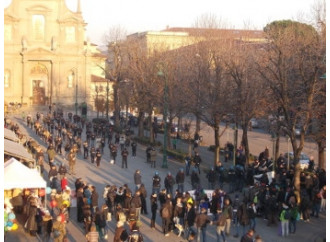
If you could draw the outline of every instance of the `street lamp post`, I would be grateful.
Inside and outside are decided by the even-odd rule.
[[[236,155],[237,151],[238,135],[238,124],[236,118],[235,120],[234,135],[234,147],[233,162],[234,167],[236,164]]]
[[[76,91],[75,106],[75,113],[77,116],[78,103],[78,99],[77,101],[78,97],[78,89],[77,76],[76,79]]]
[[[277,138],[275,133],[273,131],[271,137],[273,148],[273,171],[275,171],[275,162],[276,164],[275,160],[276,146],[276,138]]]
[[[167,104],[167,96],[168,92],[167,87],[167,78],[166,76],[161,69],[160,70],[157,74],[159,76],[160,76],[164,78],[164,108],[163,112],[164,130],[164,134],[163,151],[163,159],[162,168],[168,168],[167,159]]]
[[[106,118],[108,122],[109,120],[109,80],[107,80],[107,84],[106,91],[107,95],[106,100]]]

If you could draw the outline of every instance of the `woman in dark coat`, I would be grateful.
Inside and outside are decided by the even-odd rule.
[[[142,206],[141,210],[141,214],[146,214],[147,216],[147,213],[148,215],[146,202],[147,192],[145,188],[144,184],[141,184],[141,185],[139,189],[140,193],[140,197]]]
[[[36,236],[37,228],[38,230],[36,216],[38,212],[37,203],[37,198],[33,198],[30,200],[30,204],[28,213],[28,217],[26,223],[26,228],[27,232],[29,232],[31,236]]]

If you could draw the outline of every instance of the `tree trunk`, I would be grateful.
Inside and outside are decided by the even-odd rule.
[[[320,141],[322,142],[317,142],[318,146],[318,153],[319,167],[322,169],[326,170],[326,166],[325,153],[325,148],[323,144],[325,142]]]
[[[149,135],[149,139],[150,143],[154,143],[154,136],[153,132],[152,117],[152,111],[153,110],[149,111],[148,120]]]
[[[215,125],[217,126],[213,127],[214,129],[214,135],[215,143],[214,160],[214,166],[216,166],[218,161],[220,161],[220,144],[219,129],[219,125]]]
[[[120,124],[120,107],[118,91],[118,84],[116,80],[113,85],[113,89],[114,103],[114,111],[115,123],[115,127],[119,128]]]
[[[245,166],[247,166],[248,165],[250,161],[249,160],[249,153],[248,136],[248,124],[244,124],[243,126],[242,124],[242,144],[244,147],[246,159],[246,163]]]
[[[139,111],[138,122],[138,137],[144,137],[144,129],[143,125],[144,119],[144,113],[143,111]]]
[[[199,116],[200,115],[196,115],[196,126],[195,133],[198,133],[198,135],[201,129],[201,120]]]

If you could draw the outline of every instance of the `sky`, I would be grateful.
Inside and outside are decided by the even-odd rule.
[[[149,31],[159,31],[168,27],[192,27],[198,18],[206,14],[214,16],[231,27],[238,29],[248,27],[254,29],[261,29],[268,23],[275,20],[290,19],[299,20],[302,16],[305,18],[310,15],[312,6],[316,0],[165,0],[81,0],[81,6],[84,19],[87,24],[87,37],[94,43],[101,45],[104,41],[104,35],[109,33],[109,30],[118,26],[130,33]],[[76,11],[77,0],[66,0],[69,9]]]
[[[110,28],[118,28],[118,26],[129,34],[137,32],[154,31],[159,31],[168,27],[192,27],[198,18],[205,14],[209,14],[215,16],[229,27],[237,29],[241,29],[247,27],[254,29],[261,29],[268,23],[275,20],[290,19],[299,20],[302,15],[310,14],[312,5],[316,0],[80,0],[83,17],[87,25],[87,37],[94,43],[100,45],[105,44],[104,35],[109,33]],[[69,10],[76,11],[77,7],[77,0],[65,0]],[[12,0],[4,0],[5,7],[9,5]]]

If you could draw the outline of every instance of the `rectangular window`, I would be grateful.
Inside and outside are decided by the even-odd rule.
[[[4,27],[4,40],[7,41],[11,41],[12,39],[12,25],[8,24],[5,24]]]
[[[71,26],[65,28],[66,40],[67,43],[74,43],[76,41],[75,34],[75,27]]]
[[[43,15],[33,15],[32,19],[33,29],[33,36],[34,40],[44,40],[45,24],[45,19]]]

